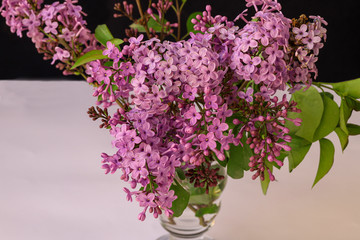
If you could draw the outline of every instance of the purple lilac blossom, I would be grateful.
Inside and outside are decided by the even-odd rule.
[[[253,177],[263,180],[266,171],[272,181],[276,180],[267,164],[277,164],[280,168],[284,164],[279,158],[281,151],[289,151],[291,138],[284,120],[292,121],[296,125],[301,124],[301,119],[289,119],[288,112],[299,112],[295,102],[287,100],[286,95],[280,100],[274,94],[289,87],[290,93],[302,87],[301,84],[311,85],[312,79],[317,77],[316,60],[326,38],[325,21],[318,16],[304,24],[292,28],[292,21],[281,14],[281,5],[274,0],[246,0],[246,6],[255,8],[256,14],[249,20],[245,19],[245,11],[236,18],[245,20],[245,26],[241,28],[224,16],[212,16],[210,6],[193,20],[194,29],[202,33],[191,33],[189,39],[177,42],[161,41],[157,39],[143,40],[144,36],[131,37],[121,51],[109,42],[103,53],[109,59],[93,61],[86,66],[87,81],[95,85],[94,95],[97,99],[97,104],[106,108],[118,105],[109,121],[109,130],[113,138],[112,144],[116,151],[111,155],[102,153],[102,168],[108,173],[120,172],[122,180],[130,184],[131,189],[124,188],[128,201],[136,200],[143,209],[138,218],[145,221],[147,211],[157,217],[162,213],[172,216],[172,203],[177,197],[170,188],[176,177],[176,167],[186,171],[206,164],[217,159],[224,162],[231,147],[248,144],[253,154],[249,160],[250,171],[254,172]],[[45,33],[53,35],[58,32],[60,38],[68,43],[75,41],[84,52],[96,48],[93,37],[85,27],[80,6],[74,5],[75,1],[42,6],[42,1],[38,1],[37,9],[33,10],[26,0],[3,0],[1,11],[12,31],[21,36],[25,30],[40,51],[50,51],[52,55],[46,56],[54,62],[74,60],[71,50],[59,45],[46,44],[47,38],[38,28],[46,28]]]

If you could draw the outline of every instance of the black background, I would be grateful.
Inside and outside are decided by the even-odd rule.
[[[348,80],[360,77],[360,62],[359,58],[360,32],[360,0],[344,0],[340,1],[324,0],[279,0],[283,7],[283,12],[286,17],[290,18],[297,17],[302,14],[311,15],[320,15],[330,24],[327,26],[328,32],[328,40],[321,51],[317,65],[319,70],[319,74],[318,81],[323,81],[334,82]],[[49,79],[59,80],[60,79],[77,79],[73,76],[65,76],[47,61],[43,60],[41,55],[38,54],[31,40],[24,36],[21,40],[16,35],[11,33],[9,28],[5,23],[5,19],[0,16],[0,79],[4,79],[25,78],[30,80]],[[113,18],[114,11],[112,6],[119,1],[109,0],[80,0],[79,3],[88,15],[85,19],[87,20],[89,28],[93,31],[98,24],[107,24],[115,37],[124,37],[124,30],[130,23],[126,18]],[[188,0],[183,12],[183,22],[186,21],[186,16],[195,11],[204,11],[206,4],[211,4],[213,8],[213,15],[218,14],[225,15],[230,19],[234,19],[245,7],[245,1],[239,0]],[[166,18],[171,20],[175,17],[171,15]],[[45,1],[45,3],[50,3],[54,1]],[[147,1],[142,0],[145,4]]]

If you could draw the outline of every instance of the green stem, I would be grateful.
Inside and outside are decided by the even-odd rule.
[[[205,227],[207,226],[205,220],[203,216],[199,217],[197,218],[199,218],[199,222],[201,226]],[[188,208],[191,209],[196,215],[197,209],[192,204],[188,204]]]
[[[141,18],[141,23],[144,27],[148,38],[150,39],[150,34],[149,29],[147,24],[147,20],[144,15],[144,13],[141,6],[140,0],[136,0],[136,2]]]
[[[181,37],[181,9],[179,7],[179,0],[176,0],[176,12],[178,24],[177,35],[176,41],[179,41]]]
[[[164,17],[165,13],[162,8],[161,10],[161,17],[162,17],[160,25],[161,24],[160,40],[163,41],[164,37],[164,32],[165,16]],[[164,1],[162,0],[162,4],[164,5]]]

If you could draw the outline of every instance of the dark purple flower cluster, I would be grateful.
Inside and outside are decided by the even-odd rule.
[[[42,0],[33,1],[27,0],[3,0],[0,11],[2,16],[6,18],[6,24],[10,26],[11,32],[16,33],[20,38],[26,30],[26,36],[30,38],[35,45],[39,53],[44,54],[44,59],[51,59],[53,64],[58,61],[57,67],[62,70],[65,75],[75,73],[69,69],[75,61],[81,54],[97,48],[97,43],[94,36],[86,27],[86,22],[83,18],[82,6],[74,5],[78,2],[74,0],[67,0],[63,3],[55,2],[50,5],[44,5]]]
[[[157,217],[163,210],[168,215],[172,215],[172,202],[176,197],[170,188],[176,176],[176,168],[180,168],[189,175],[194,168],[207,165],[216,159],[224,161],[231,145],[248,144],[253,151],[253,155],[249,160],[250,170],[254,172],[253,178],[264,178],[264,173],[268,172],[271,180],[275,180],[270,165],[275,164],[281,167],[283,163],[279,158],[281,150],[290,151],[288,144],[291,140],[289,130],[285,126],[285,119],[292,121],[299,126],[301,119],[288,119],[288,112],[297,112],[296,102],[289,103],[285,94],[281,101],[274,94],[279,90],[285,90],[288,85],[291,92],[302,87],[299,83],[310,84],[317,71],[314,63],[326,31],[321,25],[321,18],[315,18],[313,22],[307,22],[297,28],[297,23],[285,18],[280,11],[280,5],[274,1],[260,1],[247,1],[254,5],[257,11],[251,21],[247,21],[244,12],[237,17],[246,21],[245,27],[241,29],[233,22],[222,16],[211,17],[211,6],[193,20],[196,30],[200,30],[204,33],[190,34],[190,39],[178,42],[160,42],[157,38],[142,42],[143,36],[129,38],[129,45],[124,46],[122,50],[109,42],[104,53],[109,59],[93,61],[87,66],[88,82],[97,84],[94,95],[98,97],[98,103],[106,108],[116,103],[120,106],[110,120],[110,132],[114,139],[112,143],[118,152],[111,156],[103,154],[103,167],[107,173],[113,173],[120,169],[122,173],[122,180],[129,181],[134,191],[126,190],[129,201],[134,197],[145,210],[139,214],[139,219],[144,220],[147,209]],[[303,32],[300,38],[299,31]]]

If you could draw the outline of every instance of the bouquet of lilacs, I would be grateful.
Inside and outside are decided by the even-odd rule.
[[[128,37],[123,40],[113,37],[106,25],[100,25],[93,36],[87,28],[80,6],[74,1],[45,5],[39,0],[3,0],[1,11],[12,31],[21,37],[23,31],[32,39],[37,49],[67,74],[81,74],[93,87],[97,106],[89,109],[90,118],[103,120],[100,127],[108,129],[113,138],[114,152],[110,154],[102,153],[102,166],[107,173],[120,172],[122,180],[129,182],[130,188],[124,188],[128,201],[136,200],[143,209],[137,218],[144,220],[148,211],[156,217],[165,212],[166,216],[180,216],[189,202],[189,192],[183,188],[181,181],[188,180],[196,188],[202,188],[207,193],[224,178],[216,164],[226,167],[227,175],[233,178],[242,178],[245,170],[253,172],[252,179],[259,179],[265,194],[270,181],[276,180],[272,169],[282,167],[287,157],[291,171],[300,164],[314,142],[320,141],[320,162],[314,185],[329,171],[334,160],[334,145],[325,136],[334,131],[339,137],[342,149],[346,148],[349,135],[359,134],[360,126],[348,123],[352,110],[359,111],[360,101],[359,79],[340,83],[326,83],[312,82],[317,76],[316,60],[320,50],[326,40],[325,20],[318,16],[301,16],[297,19],[287,19],[281,11],[281,5],[275,0],[245,0],[247,8],[254,7],[255,15],[248,18],[246,9],[232,21],[224,16],[213,16],[209,5],[204,12],[191,14],[187,22],[187,34],[181,38],[181,11],[186,1],[159,0],[156,4],[149,1],[148,8],[144,11],[140,1],[136,1],[140,17],[136,18],[133,13],[134,6],[126,2],[116,4],[117,16],[125,16],[134,22],[126,32]],[[166,12],[172,9],[176,12],[177,22],[171,23],[165,19]],[[333,95],[323,89],[331,89],[341,97],[340,107],[333,101]],[[236,25],[238,21],[243,21],[243,28]]]

